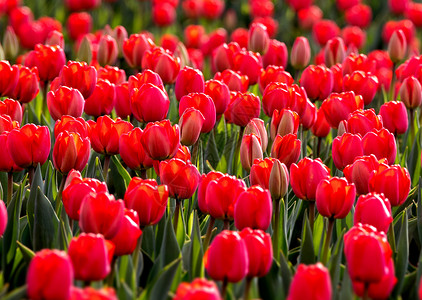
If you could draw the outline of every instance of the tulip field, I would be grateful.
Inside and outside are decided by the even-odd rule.
[[[291,300],[422,299],[422,174],[421,164],[422,128],[422,2],[415,0],[115,0],[0,0],[0,241],[0,299],[85,300],[91,299],[184,300],[286,299]]]

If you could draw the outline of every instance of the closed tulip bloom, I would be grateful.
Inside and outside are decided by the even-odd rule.
[[[38,70],[36,67],[31,69],[22,65],[18,65],[19,71],[19,78],[17,84],[15,88],[12,92],[10,96],[14,99],[18,100],[21,103],[27,103],[33,100],[37,95],[39,91],[39,87]]]
[[[53,249],[45,249],[36,253],[29,264],[29,265],[26,277],[27,289],[27,296],[31,299],[39,300],[43,299],[50,300],[65,300],[70,299],[72,282],[73,284],[74,273],[71,260],[66,252]]]
[[[329,96],[332,91],[333,87],[333,74],[331,70],[326,67],[322,65],[315,66],[315,65],[309,66],[303,71],[300,82],[300,86],[305,88],[307,94],[311,99],[318,100],[324,100]]]
[[[234,54],[241,50],[241,49],[238,43],[234,41],[232,41],[232,42],[228,44],[224,43],[219,46],[213,51],[211,59],[212,59],[211,64],[212,62],[212,68],[214,72],[222,72],[227,69],[231,69],[233,65],[233,58]]]
[[[163,82],[158,74],[151,70],[147,69],[140,73],[136,74],[136,76],[134,75],[130,76],[128,82],[128,88],[131,94],[133,90],[135,88],[136,88],[140,89],[143,85],[149,83],[160,88],[163,92],[166,92],[164,86]]]
[[[394,31],[388,43],[388,53],[390,57],[390,59],[394,62],[398,62],[402,60],[405,56],[407,51],[407,43],[405,35],[403,31],[404,30],[399,29]]]
[[[289,173],[287,168],[285,164],[280,162],[279,160],[275,160],[270,174],[269,181],[269,189],[272,199],[277,200],[281,199],[287,194],[289,183]]]
[[[17,101],[10,99],[6,99],[2,101],[0,101],[0,115],[8,115],[14,123],[14,124],[18,124],[22,123],[23,109],[20,103]]]
[[[285,108],[288,109],[293,107],[298,96],[294,89],[289,87],[286,83],[273,82],[268,84],[263,93],[262,102],[264,112],[268,117],[272,117],[275,109],[280,110]]]
[[[177,76],[175,84],[175,90],[176,98],[179,102],[182,97],[191,93],[203,93],[205,85],[203,73],[200,70],[189,67],[185,67],[185,68],[181,70]]]
[[[56,139],[58,135],[63,131],[74,132],[78,133],[82,138],[89,137],[89,132],[90,128],[87,122],[82,118],[76,118],[71,116],[65,115],[56,121],[54,128],[54,136]]]
[[[182,199],[187,199],[191,197],[198,187],[200,176],[199,172],[195,165],[191,164],[190,161],[186,162],[178,158],[174,158],[168,161],[162,161],[160,164],[160,178],[164,184],[168,185],[169,191],[169,195],[174,198],[181,200]]]
[[[305,109],[301,115],[300,119],[300,123],[305,131],[311,128],[315,122],[317,117],[317,109],[315,105],[308,99],[307,98],[305,105],[306,103]]]
[[[271,171],[276,160],[275,158],[268,157],[264,159],[256,159],[253,164],[250,171],[250,179],[251,185],[258,185],[262,187],[264,189],[269,189],[269,182]]]
[[[64,115],[70,115],[74,117],[81,117],[83,112],[85,101],[82,95],[78,90],[64,86],[62,86],[54,92],[50,91],[47,95],[47,103],[50,114],[54,121],[55,120],[59,119]]]
[[[131,68],[140,69],[142,65],[142,61],[145,51],[151,49],[155,46],[153,41],[149,37],[147,34],[132,34],[123,44],[123,55],[126,61]]]
[[[79,171],[71,171],[68,176],[62,195],[63,206],[70,219],[78,221],[79,219],[79,213],[82,201],[87,194],[92,193],[103,193],[107,192],[107,187],[105,183],[93,178],[82,178]]]
[[[90,136],[92,145],[92,147],[96,152],[107,155],[112,155],[119,154],[119,139],[123,134],[128,132],[133,129],[133,125],[126,121],[124,121],[119,118],[114,120],[107,116],[100,116],[95,123],[93,120],[88,122],[91,128]]]
[[[316,136],[320,138],[324,138],[325,137],[330,133],[331,127],[329,123],[327,121],[325,117],[324,111],[322,109],[318,109],[317,112],[317,117],[315,122],[311,128],[312,133]]]
[[[272,211],[272,204],[271,195],[268,190],[264,190],[259,186],[252,186],[245,191],[240,194],[237,199],[235,204],[234,211],[234,219],[236,228],[240,230],[249,227],[253,229],[257,229],[266,230],[269,226],[271,221]]]
[[[115,62],[117,58],[118,54],[118,46],[116,41],[112,36],[108,35],[104,35],[100,38],[98,46],[97,59],[98,63],[102,66],[109,65],[113,65]]]
[[[220,172],[216,171],[212,171],[207,174],[203,174],[201,175],[198,187],[197,197],[199,209],[200,209],[202,213],[207,214],[209,214],[206,202],[206,191],[208,187],[208,184],[213,180],[215,180],[223,176],[224,176],[224,174]]]
[[[216,219],[231,220],[234,218],[234,207],[239,195],[246,189],[246,185],[244,181],[236,178],[236,177],[227,174],[209,182],[208,186],[206,190],[206,194],[205,198],[207,207],[210,215]]]
[[[327,43],[324,50],[324,55],[325,63],[328,67],[332,67],[332,66],[337,64],[338,63],[343,63],[343,61],[346,55],[346,49],[345,44],[342,38],[340,37],[335,37],[327,42]]]
[[[383,128],[383,121],[381,117],[375,113],[375,109],[368,109],[366,110],[357,110],[351,113],[346,121],[347,125],[347,132],[354,134],[359,134],[363,136],[367,133],[373,130],[379,130]]]
[[[332,295],[332,288],[329,270],[321,263],[317,263],[314,265],[308,265],[300,264],[296,271],[291,283],[289,290],[288,300],[292,300],[307,299],[311,300],[326,299],[331,299]]]
[[[164,119],[167,115],[170,104],[169,98],[166,92],[161,89],[153,84],[148,83],[143,85],[138,89],[134,88],[132,92],[130,104],[132,112],[136,119],[141,122],[151,122],[160,121]]]
[[[277,135],[273,143],[271,151],[271,157],[277,158],[279,160],[287,166],[289,169],[291,165],[297,161],[300,155],[301,149],[301,141],[298,139],[296,134],[288,134],[284,136]]]
[[[91,15],[85,12],[80,12],[76,13],[71,13],[68,18],[66,23],[66,27],[68,32],[71,39],[75,41],[80,37],[91,32],[92,28],[93,21]]]
[[[165,185],[158,185],[154,179],[147,179],[145,180],[138,177],[133,177],[129,184],[124,197],[125,204],[128,209],[132,209],[137,212],[139,219],[139,224],[142,228],[150,225],[154,225],[160,221],[166,210],[169,194],[168,187]]]
[[[212,79],[205,81],[205,84],[204,93],[211,97],[215,105],[217,120],[224,113],[227,108],[230,98],[230,91],[227,85],[224,83],[218,80]]]
[[[150,50],[146,50],[142,59],[142,69],[150,69],[159,74],[164,83],[174,83],[178,74],[180,70],[180,62],[179,58],[174,57],[169,51],[164,49],[160,47],[156,47]]]
[[[1,156],[0,157],[0,171],[5,172],[11,172],[20,171],[23,169],[17,165],[16,164],[13,159],[11,155],[11,152],[8,145],[8,140],[9,132],[6,131],[1,134],[0,135],[0,145],[1,149],[4,149]]]
[[[179,108],[179,116],[182,116],[186,109],[191,107],[196,109],[200,111],[205,119],[201,131],[203,133],[207,133],[211,131],[214,127],[216,120],[216,112],[214,103],[212,99],[207,95],[203,93],[191,93],[182,97],[180,101]]]
[[[77,133],[71,133],[64,131],[58,135],[55,144],[53,148],[53,163],[55,168],[63,174],[66,174],[73,169],[80,171],[82,171],[86,165],[88,161],[90,153],[91,147],[90,141],[88,137],[83,138]]]
[[[129,90],[129,85],[127,81],[123,83],[115,86],[115,111],[118,117],[122,118],[123,119],[131,116],[132,114],[131,106],[130,99],[131,101]]]
[[[233,59],[233,65],[232,67],[234,71],[238,71],[242,74],[247,75],[249,80],[250,85],[255,85],[258,81],[258,77],[261,71],[262,67],[262,60],[260,54],[245,50],[241,50],[234,54]]]
[[[253,163],[255,159],[263,159],[263,153],[260,139],[257,135],[253,134],[247,134],[243,135],[242,140],[240,147],[240,159],[243,169],[249,172]]]
[[[240,235],[244,241],[247,249],[249,263],[247,276],[248,278],[265,276],[269,271],[271,267],[273,258],[273,254],[271,236],[267,233],[262,230],[253,230],[250,228],[244,228],[240,233]]]
[[[222,82],[227,85],[230,91],[233,91],[246,92],[249,86],[249,78],[248,76],[232,70],[231,69],[227,69],[221,72],[222,73],[219,72],[214,75],[214,80],[217,80]]]
[[[260,140],[262,148],[262,151],[265,152],[268,145],[268,139],[267,132],[264,121],[262,119],[258,118],[253,118],[246,126],[244,131],[244,135],[251,134],[255,134]]]
[[[64,66],[60,74],[60,83],[65,86],[74,88],[80,91],[84,98],[88,98],[93,92],[96,85],[97,79],[97,72],[94,66],[89,66],[86,62],[69,61],[67,65]]]
[[[370,194],[363,195],[358,198],[355,209],[354,218],[354,223],[355,225],[359,223],[366,224],[373,226],[379,231],[388,232],[390,225],[393,221],[391,209],[391,205],[388,199],[382,194],[372,193],[368,193]]]
[[[283,109],[279,111],[279,110],[275,109],[272,116],[270,125],[271,139],[274,140],[277,135],[284,136],[288,134],[296,134],[299,126],[299,115],[295,112],[291,110],[287,109]]]
[[[248,46],[248,50],[255,52],[259,52],[262,55],[266,53],[269,47],[269,41],[270,41],[266,26],[260,23],[252,23],[249,29]]]
[[[368,284],[380,282],[388,270],[388,265],[392,256],[392,251],[386,237],[385,232],[378,232],[373,226],[358,224],[351,228],[344,236],[344,251],[346,258],[348,273],[353,282],[361,282],[365,284]]]
[[[110,240],[115,246],[114,253],[115,256],[120,256],[130,254],[132,254],[136,247],[138,240],[142,233],[141,229],[139,227],[139,219],[138,215],[136,211],[124,208],[124,217],[121,225],[119,230],[115,236]]]
[[[124,70],[114,66],[106,65],[105,67],[99,68],[97,73],[98,79],[105,79],[116,85],[119,85],[125,82],[126,82],[126,74]]]
[[[366,73],[362,71],[355,71],[350,75],[346,74],[343,80],[344,91],[352,91],[356,94],[362,96],[365,106],[371,103],[378,89],[379,82],[377,77],[369,73]]]
[[[17,65],[11,66],[8,61],[0,61],[0,72],[1,76],[0,85],[0,93],[2,96],[6,96],[11,95],[15,88],[18,83],[19,77],[19,69]]]
[[[400,87],[399,93],[400,95],[400,99],[405,105],[408,109],[414,109],[422,105],[422,90],[420,82],[415,78],[416,77],[411,76],[409,77],[405,78]]]
[[[13,121],[9,115],[5,114],[0,114],[0,134],[6,131],[8,131],[7,132],[12,130],[15,128],[19,128],[19,124],[17,121]]]
[[[316,206],[319,213],[323,216],[329,218],[342,219],[346,217],[352,208],[355,200],[356,195],[356,191],[355,187],[353,183],[349,184],[345,178],[334,177],[322,180],[318,186],[316,192]]]
[[[407,169],[398,165],[394,165],[387,168],[382,169],[377,172],[370,178],[369,183],[369,192],[383,193],[390,202],[391,206],[398,206],[404,203],[406,200],[410,191],[411,186],[411,182],[410,175]]]
[[[399,101],[391,101],[381,105],[379,114],[382,118],[384,127],[388,130],[395,135],[403,134],[407,131],[408,127],[408,116],[406,108],[403,102]]]
[[[110,242],[105,240],[103,236],[99,234],[85,233],[81,233],[78,237],[74,237],[70,242],[68,252],[69,256],[72,261],[73,268],[75,273],[75,279],[87,281],[103,280],[111,271],[110,263],[113,256],[115,245]]]
[[[292,65],[295,69],[304,69],[309,63],[311,56],[311,51],[308,39],[305,37],[297,37],[293,45],[290,58],[290,61]]]
[[[226,119],[232,123],[241,127],[245,127],[251,119],[259,117],[260,113],[261,102],[259,97],[253,94],[248,92],[244,93],[238,92],[232,92],[229,104],[225,114]]]
[[[220,293],[216,284],[212,281],[202,278],[196,278],[190,283],[184,282],[180,283],[172,300],[198,300],[202,299],[211,300],[222,300]]]
[[[388,130],[384,128],[380,130],[375,130],[366,134],[362,139],[363,148],[364,152],[364,155],[368,155],[373,154],[377,157],[377,159],[387,158],[388,162],[390,165],[394,163],[396,156],[396,142],[393,134],[388,131]]]
[[[332,20],[322,19],[315,23],[312,29],[312,33],[313,39],[321,46],[325,46],[328,41],[337,36],[340,34],[340,29],[337,24],[333,21]]]
[[[378,160],[375,155],[371,154],[372,155],[356,157],[353,163],[348,165],[344,168],[343,172],[348,181],[354,183],[356,187],[356,190],[359,195],[363,195],[369,193],[369,180],[373,172],[378,170],[388,168],[387,159]]]
[[[49,32],[45,41],[45,45],[54,46],[52,45],[57,45],[64,49],[65,47],[65,43],[64,38],[62,33],[56,30],[54,30]]]
[[[325,166],[319,158],[313,160],[307,157],[306,157],[297,164],[292,164],[290,168],[290,182],[293,190],[297,197],[301,199],[310,201],[314,201],[316,197],[316,190],[320,182],[325,179],[329,178],[330,170],[327,166]]]
[[[80,209],[79,225],[82,232],[91,233],[102,233],[106,239],[111,239],[116,235],[122,223],[122,220],[124,216],[124,202],[121,200],[115,200],[114,196],[109,194],[106,192],[102,192],[98,193],[90,193],[83,198]]]
[[[258,81],[261,93],[263,93],[268,85],[273,82],[279,82],[284,83],[289,86],[290,86],[294,83],[294,79],[293,78],[283,67],[279,66],[270,65],[265,69],[263,69],[259,77],[259,81]]]
[[[201,112],[193,107],[188,107],[184,112],[179,121],[180,133],[180,140],[181,144],[188,146],[195,144],[199,137],[203,126],[205,121],[205,118]]]
[[[10,154],[17,165],[22,168],[36,167],[38,163],[42,165],[46,162],[49,154],[51,145],[49,128],[45,126],[37,126],[33,124],[25,124],[23,127],[10,131],[8,138],[8,145],[10,150],[19,149],[19,151],[10,151]]]
[[[50,81],[57,77],[65,64],[66,60],[64,50],[59,46],[46,46],[41,44],[37,44],[34,49],[35,50],[30,51],[25,60],[25,65],[30,68],[37,67],[40,80],[43,81]]]
[[[238,282],[243,279],[247,275],[249,263],[247,249],[244,241],[241,237],[238,232],[224,230],[215,237],[207,251],[205,252],[204,259],[204,265],[208,275],[214,280],[233,282]]]
[[[323,110],[326,119],[330,126],[337,129],[339,124],[342,120],[346,120],[348,118],[349,114],[358,109],[363,109],[364,103],[362,96],[358,95],[356,97],[354,92],[347,92],[343,93],[332,93],[327,99],[322,102],[321,109]]]
[[[360,4],[355,5],[347,10],[345,13],[345,18],[348,24],[355,26],[358,26],[362,28],[366,28],[370,24],[372,17],[372,11],[370,6],[364,4],[358,3]]]
[[[363,150],[362,137],[358,134],[345,133],[341,136],[339,136],[334,139],[332,145],[332,157],[335,165],[338,169],[342,170],[348,165],[353,163],[356,157],[363,155]]]
[[[155,160],[164,160],[173,157],[177,152],[180,139],[179,132],[179,126],[177,125],[171,126],[170,120],[163,120],[163,121],[152,123],[148,123],[144,130],[144,133],[141,138],[141,142],[148,156]]]
[[[140,140],[144,132],[139,127],[135,127],[130,131],[121,135],[119,141],[119,153],[123,161],[130,169],[137,170],[145,170],[152,167],[153,163],[152,159],[147,155]]]
[[[272,65],[273,66],[279,66],[285,68],[287,67],[288,57],[288,52],[287,47],[284,43],[279,41],[275,39],[270,39],[269,44],[269,46],[267,51],[262,57],[263,65],[264,69]]]
[[[101,80],[103,79],[97,81],[96,85],[90,97],[86,98],[84,110],[85,113],[91,116],[97,117],[102,115],[106,115],[110,114],[114,107],[116,95],[115,90],[115,85],[111,83],[107,80]]]

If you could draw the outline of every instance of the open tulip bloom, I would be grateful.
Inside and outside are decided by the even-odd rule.
[[[422,55],[422,3],[410,0],[322,0],[237,0],[188,0],[144,1],[94,0],[34,1],[0,0],[0,43],[0,298],[57,300],[84,299],[168,299],[180,300],[265,299],[422,299],[420,274],[422,247]]]

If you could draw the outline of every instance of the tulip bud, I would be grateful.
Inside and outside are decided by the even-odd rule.
[[[345,47],[343,39],[340,37],[335,37],[327,42],[324,53],[325,57],[325,63],[328,67],[332,67],[332,66],[337,64],[338,63],[343,63],[343,61],[346,55]]]
[[[190,146],[196,143],[200,135],[205,119],[202,113],[198,110],[192,107],[186,109],[182,116],[181,116],[179,121],[180,133],[180,141],[183,145]]]
[[[391,60],[395,63],[400,61],[403,60],[406,54],[407,50],[407,42],[403,30],[399,29],[399,30],[394,31],[390,39],[389,38],[388,49],[388,53],[390,57]]]
[[[407,131],[408,127],[408,117],[406,108],[403,102],[392,101],[383,104],[380,108],[380,115],[382,118],[384,127],[394,134],[394,135],[403,134]]]
[[[81,61],[85,62],[88,64],[90,64],[92,60],[92,50],[93,46],[91,40],[86,36],[84,36],[79,46],[77,53],[77,58]]]
[[[203,133],[207,133],[211,131],[214,127],[216,120],[216,112],[214,103],[211,98],[207,95],[203,93],[191,93],[183,97],[180,101],[179,108],[179,116],[183,115],[184,111],[191,107],[196,109],[200,111],[205,119],[201,131]]]
[[[420,82],[413,76],[409,76],[403,81],[400,87],[399,93],[400,95],[400,99],[405,105],[408,109],[414,109],[422,105],[422,90]]]
[[[288,134],[297,134],[298,129],[299,125],[299,115],[295,112],[291,110],[287,109],[283,109],[279,110],[275,109],[272,116],[271,121],[270,130],[271,134],[271,138],[274,142],[276,135],[284,136]]]
[[[254,161],[254,163],[251,168],[250,175],[250,179],[251,185],[258,185],[262,187],[264,189],[269,189],[269,183],[270,175],[273,165],[276,160],[275,158],[268,157],[264,159],[258,159]]]
[[[371,225],[375,227],[378,231],[382,231],[387,233],[391,224],[393,220],[391,210],[391,205],[388,199],[382,194],[372,193],[368,193],[370,194],[363,195],[358,198],[355,209],[354,218],[354,223],[355,225],[359,223]],[[375,210],[378,213],[374,214]]]
[[[66,174],[73,169],[80,171],[82,171],[86,165],[88,161],[91,149],[90,145],[90,141],[88,137],[83,138],[77,133],[64,131],[57,136],[56,141],[54,145],[53,152],[53,163],[55,168],[63,174]]]
[[[115,39],[109,35],[103,35],[100,39],[98,47],[97,59],[98,63],[102,66],[109,65],[113,65],[115,62],[117,58],[118,54],[118,48],[117,43]]]
[[[269,179],[269,190],[271,194],[272,199],[277,201],[285,196],[287,192],[289,185],[289,173],[287,168],[285,164],[276,159],[272,167]]]
[[[15,32],[11,26],[8,26],[6,29],[5,34],[3,38],[3,43],[2,43],[4,51],[5,58],[9,60],[14,60],[16,57],[19,51],[19,43],[18,38],[15,33]]]
[[[243,135],[241,144],[240,149],[240,159],[243,169],[244,169],[249,172],[253,163],[254,159],[262,159],[263,155],[261,143],[260,139],[257,135],[253,134],[245,134],[247,135]]]
[[[271,157],[277,158],[279,160],[287,166],[289,169],[291,165],[297,161],[300,155],[301,149],[301,141],[298,139],[296,134],[288,134],[284,136],[277,135],[273,143],[271,151]]]
[[[263,56],[262,58],[263,62],[263,67],[266,68],[272,65],[273,66],[279,66],[285,68],[287,67],[288,57],[288,52],[287,47],[284,43],[279,41],[275,39],[270,39],[269,44],[268,50],[267,51]]]
[[[269,37],[266,26],[260,23],[254,23],[250,26],[249,30],[248,43],[248,49],[254,52],[258,52],[262,55],[266,53],[268,49],[269,45]]]
[[[64,38],[62,33],[56,30],[52,30],[48,35],[46,39],[45,44],[51,46],[57,45],[64,49],[65,45],[65,43]]]
[[[66,26],[69,33],[70,38],[75,41],[86,34],[90,33],[92,29],[93,20],[90,14],[85,12],[76,12],[70,14],[67,20]]]
[[[306,37],[297,37],[293,45],[291,53],[290,59],[292,66],[296,69],[304,69],[309,63],[311,55],[311,51],[309,43]]]
[[[230,98],[230,91],[228,87],[225,83],[222,82],[217,80],[212,79],[205,82],[205,86],[204,93],[211,97],[215,105],[217,117],[218,120],[227,108]]]
[[[267,132],[265,126],[265,124],[263,120],[259,118],[254,118],[247,124],[244,131],[244,135],[253,134],[255,134],[259,139],[261,143],[263,153],[265,152],[268,144],[268,139]]]
[[[27,294],[30,299],[44,299],[49,300],[66,299],[70,299],[72,285],[74,277],[74,273],[71,260],[66,252],[57,250],[45,249],[36,253],[29,264],[29,265],[26,277],[27,289]]]

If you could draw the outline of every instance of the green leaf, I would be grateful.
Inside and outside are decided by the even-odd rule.
[[[131,177],[127,170],[123,167],[120,161],[115,154],[111,158],[113,163],[117,169],[119,173],[123,179],[125,184],[125,189],[126,189],[130,182],[132,178]]]
[[[419,240],[422,241],[422,201],[421,192],[421,188],[418,189],[417,204],[417,228],[418,232]],[[418,186],[421,187],[422,187],[422,177],[420,177]]]
[[[349,276],[348,271],[343,268],[343,278],[339,295],[340,296],[335,299],[342,300],[350,300],[354,299],[353,296],[353,292],[352,283]]]
[[[291,265],[286,256],[282,253],[280,255],[280,272],[283,284],[285,294],[288,290],[289,289],[293,274],[292,275]]]
[[[199,221],[196,209],[193,217],[194,223],[192,229],[191,236],[191,240],[190,244],[189,251],[190,268],[187,269],[191,280],[197,277],[203,277],[204,273],[203,260],[203,254],[204,254],[202,246],[200,229],[199,226]]]
[[[22,242],[17,241],[17,244],[19,248],[22,253],[23,257],[28,264],[35,255],[35,253],[30,249],[21,243]]]
[[[401,293],[404,281],[404,277],[408,266],[409,250],[408,226],[408,221],[407,210],[405,210],[402,215],[401,220],[401,224],[400,233],[397,246],[397,256],[395,262],[395,271],[398,281],[395,287],[394,291],[394,295],[399,296]]]
[[[340,273],[341,269],[340,268],[342,255],[343,253],[343,237],[345,230],[346,229],[343,229],[336,243],[333,251],[331,255],[330,264],[330,268],[329,268],[332,284],[334,295],[338,295],[338,291],[337,287],[340,280]]]
[[[284,289],[282,277],[279,273],[280,269],[274,259],[272,266],[268,274],[262,277],[258,278],[258,284],[259,294],[262,299],[284,299],[280,296],[286,294]]]
[[[322,254],[322,248],[324,243],[324,239],[325,235],[324,234],[325,230],[324,229],[324,218],[323,216],[319,214],[316,218],[314,223],[313,240],[313,244],[314,250],[320,254]]]
[[[303,222],[302,231],[302,239],[300,249],[300,254],[299,259],[300,263],[307,264],[313,264],[316,262],[313,241],[313,237],[308,219],[307,214],[308,213],[305,213]]]
[[[37,190],[39,187],[41,191],[44,190],[44,185],[42,177],[40,165],[39,164],[35,170],[34,175],[31,186],[30,187],[30,191],[28,200],[27,205],[27,211],[28,221],[31,231],[31,238],[33,241],[33,239],[34,217],[36,197],[37,197]]]
[[[3,300],[17,300],[24,299],[26,295],[27,291],[27,286],[25,285],[23,286],[18,288],[12,291],[3,298]]]

